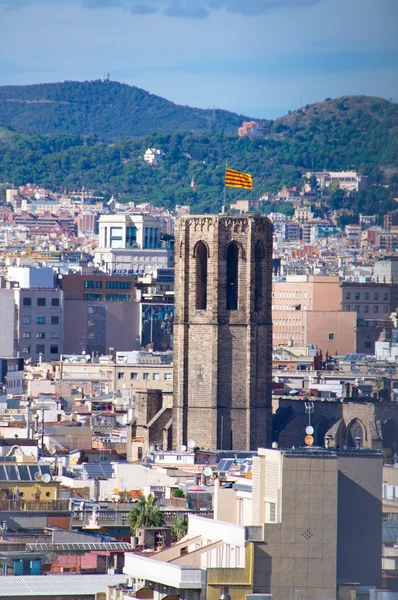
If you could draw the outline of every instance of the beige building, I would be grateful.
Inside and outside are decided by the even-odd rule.
[[[349,598],[356,585],[380,586],[381,577],[381,536],[382,514],[381,490],[382,478],[382,456],[376,451],[332,451],[304,448],[293,450],[266,450],[260,448],[253,462],[252,481],[238,481],[235,485],[222,488],[216,480],[214,504],[215,508],[214,519],[221,518],[236,525],[253,526],[264,526],[264,543],[258,543],[255,554],[258,562],[254,566],[254,573],[263,572],[263,579],[254,577],[254,592],[271,593],[274,600],[289,600],[295,597],[295,590],[301,590],[304,598]],[[255,588],[266,580],[266,590]]]
[[[272,282],[272,310],[315,310],[319,311],[326,310],[332,311],[341,310],[341,293],[338,276],[288,275],[285,281]]]
[[[189,518],[188,534],[179,543],[149,557],[126,552],[124,572],[128,575],[136,597],[158,599],[176,595],[181,598],[218,600],[221,590],[226,587],[232,600],[244,600],[252,594],[270,594],[274,600],[290,600],[301,598],[311,600],[345,600],[356,597],[357,586],[381,586],[382,507],[381,502],[382,476],[382,458],[380,453],[360,450],[343,451],[303,448],[284,450],[260,448],[253,458],[251,479],[232,471],[227,473],[228,482],[215,479],[213,520],[195,516]]]
[[[287,346],[312,345],[318,347],[323,353],[336,354],[344,354],[356,351],[357,343],[357,317],[355,312],[345,313],[338,311],[311,311],[273,310],[273,340],[274,346]]]
[[[286,345],[294,346],[311,344],[330,354],[343,354],[356,351],[357,339],[357,316],[355,312],[341,312],[341,290],[338,276],[287,276],[286,281],[273,282],[272,300],[273,318],[273,346]]]
[[[332,184],[336,185],[341,189],[345,191],[358,191],[367,187],[368,185],[368,177],[357,173],[356,171],[345,171],[335,172],[321,171],[319,172],[307,172],[304,176],[308,179],[313,176],[315,176],[318,184],[321,189],[326,189]]]
[[[116,354],[115,375],[115,383],[114,387],[115,391],[121,391],[125,389],[130,389],[135,390],[139,389],[148,391],[153,390],[160,391],[164,393],[172,393],[173,387],[173,370],[172,353],[127,352],[119,352]]]

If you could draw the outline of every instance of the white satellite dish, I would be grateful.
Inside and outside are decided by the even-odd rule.
[[[182,445],[181,445],[180,449],[183,453],[184,452],[188,449],[187,448],[184,444]]]
[[[212,476],[213,472],[211,468],[210,467],[206,467],[203,471],[203,474],[207,477],[208,477]]]
[[[188,443],[188,447],[191,449],[194,449],[196,445],[194,440],[190,440]]]
[[[314,429],[311,425],[307,426],[305,430],[307,435],[312,435],[314,433]]]
[[[46,473],[42,476],[42,480],[44,483],[48,483],[51,481],[51,477],[50,474]]]
[[[41,473],[39,471],[34,474],[34,480],[37,481],[41,481],[43,477]]]

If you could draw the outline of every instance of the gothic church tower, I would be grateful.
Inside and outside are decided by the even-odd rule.
[[[266,217],[258,216],[189,216],[176,220],[175,258],[174,385],[173,424],[173,446],[176,450],[193,439],[199,447],[213,449],[255,449],[271,445],[272,331],[271,304],[272,272],[272,225]]]

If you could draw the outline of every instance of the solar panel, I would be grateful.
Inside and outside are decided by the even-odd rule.
[[[28,466],[29,471],[31,480],[34,480],[35,473],[38,471],[38,467],[36,466]]]
[[[113,468],[112,464],[106,462],[100,463],[99,462],[95,463],[85,463],[83,469],[86,475],[90,479],[100,478],[104,478],[108,479],[113,477]]]
[[[234,459],[222,459],[218,465],[217,468],[218,471],[220,471],[224,472],[229,470],[233,464],[234,463]]]
[[[10,481],[15,481],[19,480],[16,466],[12,465],[7,465],[5,466],[7,478]]]
[[[27,551],[56,552],[87,552],[99,550],[108,550],[112,551],[121,550],[131,550],[132,547],[130,543],[126,542],[104,542],[82,543],[76,542],[78,543],[31,543],[26,545]]]
[[[21,481],[30,481],[30,477],[28,467],[24,465],[20,465],[18,468],[19,472],[19,476]]]
[[[40,465],[40,470],[42,474],[42,475],[47,474],[51,476],[51,472],[50,467],[49,465]]]

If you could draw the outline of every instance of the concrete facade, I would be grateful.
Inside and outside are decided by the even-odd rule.
[[[316,346],[325,353],[334,354],[344,354],[356,351],[357,341],[356,337],[357,321],[357,316],[353,308],[351,313],[341,314],[341,292],[338,276],[300,276],[287,276],[286,281],[277,281],[272,283],[273,334],[273,345],[292,345],[296,346],[310,344]]]
[[[115,350],[135,350],[139,348],[139,303],[134,300],[134,278],[129,276],[110,276],[102,274],[97,275],[90,274],[86,275],[65,275],[62,280],[62,287],[65,299],[64,330],[64,354],[73,354],[85,351],[89,354],[96,353],[106,355],[111,347]]]
[[[176,224],[175,305],[174,339],[175,343],[174,376],[173,446],[176,449],[192,440],[199,446],[206,448],[235,449],[255,449],[269,444],[271,439],[271,366],[272,336],[271,307],[272,248],[272,225],[266,217],[199,216],[179,218]]]
[[[343,355],[352,352],[356,352],[357,346],[357,316],[355,312],[348,312],[321,310],[273,310],[273,342],[275,346],[301,346],[311,345],[315,346],[325,354],[327,352],[331,355],[339,354]]]
[[[63,348],[63,294],[59,289],[43,288],[24,289],[15,287],[11,289],[4,288],[0,290],[0,340],[3,353],[11,357],[31,358],[35,361],[42,359],[43,361],[58,360]]]
[[[341,585],[349,583],[364,586],[380,586],[381,580],[382,505],[381,496],[382,472],[382,457],[380,453],[366,450],[348,450],[332,451],[316,448],[300,448],[288,450],[272,450],[259,448],[257,456],[253,457],[252,485],[239,481],[231,488],[215,490],[215,514],[228,514],[230,523],[238,524],[242,515],[249,514],[247,524],[251,538],[255,538],[252,580],[253,593],[269,593],[274,600],[290,600],[298,596],[312,600],[320,599],[333,600],[338,597]],[[230,572],[230,580],[224,579],[229,586],[232,599],[244,597],[235,593],[235,583]]]
[[[44,361],[58,360],[63,350],[63,293],[58,289],[35,289],[14,289],[17,320],[17,348],[18,356],[25,358],[31,357],[37,362],[40,358]]]

